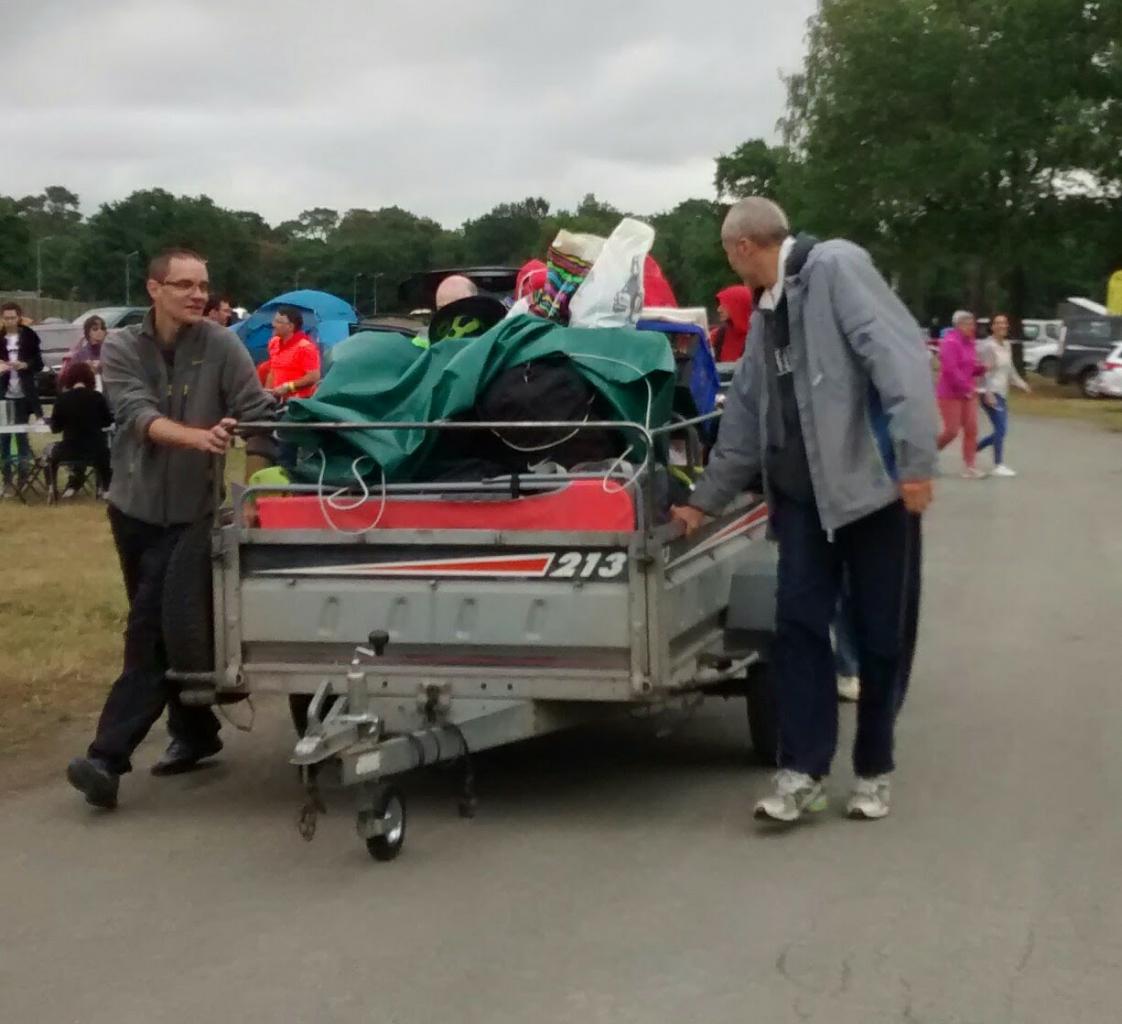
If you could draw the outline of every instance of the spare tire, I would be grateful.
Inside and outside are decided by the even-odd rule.
[[[213,587],[211,548],[212,517],[207,517],[186,528],[177,542],[168,564],[163,591],[162,623],[164,643],[170,669],[179,672],[211,672],[215,669],[214,652]]]

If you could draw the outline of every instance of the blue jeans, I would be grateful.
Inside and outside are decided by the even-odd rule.
[[[852,603],[847,582],[843,580],[842,591],[833,625],[835,669],[838,677],[860,677],[857,651],[857,645],[853,620]]]
[[[862,680],[853,761],[857,775],[867,778],[893,771],[894,724],[908,687],[918,623],[921,571],[921,522],[898,502],[837,531],[832,541],[821,525],[815,505],[776,497],[772,509],[772,523],[779,545],[776,629],[773,652],[779,724],[779,765],[820,778],[828,775],[836,749],[838,732],[837,681],[829,629],[836,616],[843,578],[849,583],[854,631]]]
[[[991,446],[994,448],[994,459],[996,465],[1002,465],[1004,461],[1004,445],[1008,430],[1008,404],[1006,398],[994,395],[995,403],[992,407],[983,401],[982,406],[992,424],[992,433],[977,444],[979,451]]]
[[[21,481],[26,478],[30,470],[31,456],[30,440],[28,434],[0,434],[0,455],[2,455],[2,473],[4,485],[10,485],[12,481],[12,465],[18,465],[18,476]],[[28,399],[13,399],[15,425],[23,425],[29,423],[32,406]]]

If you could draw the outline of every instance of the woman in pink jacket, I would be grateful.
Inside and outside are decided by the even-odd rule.
[[[961,431],[963,435],[964,479],[980,479],[985,476],[975,466],[978,438],[977,379],[985,374],[985,367],[979,360],[975,344],[976,322],[972,313],[965,311],[955,312],[952,329],[941,340],[939,349],[940,371],[936,396],[945,428],[937,441],[940,450],[951,444]]]

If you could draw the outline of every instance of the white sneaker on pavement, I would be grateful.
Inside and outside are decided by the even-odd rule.
[[[827,798],[821,783],[809,775],[782,768],[775,777],[775,792],[761,799],[755,806],[754,815],[757,819],[788,823],[792,823],[800,819],[804,812],[820,812],[827,808]]]
[[[961,477],[966,480],[980,480],[986,478],[986,473],[973,467],[963,470]]]
[[[1006,478],[1012,478],[1017,476],[1017,473],[1009,467],[1003,464],[999,464],[992,470],[991,475],[995,477]]]
[[[859,700],[860,690],[860,681],[858,676],[838,676],[837,681],[838,696],[840,700],[847,702],[855,703]]]
[[[847,817],[857,820],[878,820],[887,816],[890,809],[890,775],[883,775],[866,779],[858,778],[847,805]]]

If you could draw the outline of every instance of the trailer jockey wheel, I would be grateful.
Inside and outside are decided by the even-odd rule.
[[[373,806],[369,810],[360,811],[359,820],[360,833],[363,832],[364,822],[372,818],[380,821],[382,830],[380,834],[366,838],[366,845],[369,853],[376,861],[385,862],[395,859],[400,852],[404,843],[406,828],[406,804],[403,796],[397,788],[392,786],[380,786],[374,798]]]

